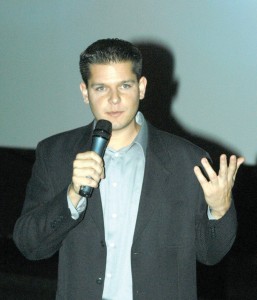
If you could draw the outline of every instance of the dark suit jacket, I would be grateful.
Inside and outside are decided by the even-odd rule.
[[[149,139],[146,155],[145,172],[139,208],[131,253],[131,258],[134,299],[156,300],[163,299],[176,299],[191,300],[196,299],[196,259],[205,264],[214,264],[220,261],[230,248],[236,235],[236,213],[233,205],[224,217],[216,222],[207,219],[207,209],[201,188],[193,172],[194,165],[200,165],[200,159],[207,154],[200,148],[180,138],[158,130],[149,125]],[[92,131],[92,123],[88,126],[50,137],[39,144],[37,148],[37,158],[33,169],[33,173],[27,188],[27,194],[22,214],[15,226],[14,239],[21,252],[29,259],[36,260],[49,257],[59,250],[59,267],[57,299],[80,300],[93,300],[102,299],[106,260],[106,250],[102,207],[99,189],[95,189],[86,210],[77,221],[72,219],[67,204],[67,188],[71,181],[72,164],[76,154],[89,149]]]

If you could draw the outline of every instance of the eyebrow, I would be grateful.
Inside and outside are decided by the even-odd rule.
[[[136,81],[132,79],[128,79],[130,80],[124,80],[118,83],[119,84],[129,83],[134,84]],[[91,87],[93,87],[91,88],[98,86],[103,86],[106,84],[104,83],[94,83],[89,86]]]
[[[128,80],[125,80],[120,83],[135,83],[136,81],[132,79]]]

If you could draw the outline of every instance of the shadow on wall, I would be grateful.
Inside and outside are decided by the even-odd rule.
[[[256,282],[257,278],[257,224],[256,220],[257,216],[257,166],[251,166],[243,165],[239,170],[233,191],[234,199],[238,215],[238,231],[237,238],[229,254],[217,265],[212,267],[208,267],[198,264],[198,283],[199,299],[255,299],[257,292]],[[229,155],[234,154],[239,155],[234,150],[216,141],[204,136],[200,136],[194,132],[190,132],[181,125],[172,112],[172,107],[176,96],[179,90],[179,83],[174,74],[175,62],[174,57],[170,49],[163,45],[150,41],[152,42],[136,42],[143,55],[143,75],[147,77],[148,82],[146,95],[144,100],[140,102],[140,110],[151,123],[158,128],[182,137],[205,149],[212,157],[214,169],[217,171],[219,167],[219,158],[222,153]]]
[[[214,167],[217,168],[219,164],[219,158],[220,154],[224,153],[228,155],[237,154],[231,149],[218,143],[217,141],[208,139],[207,137],[200,136],[196,133],[190,132],[183,127],[172,113],[172,107],[179,90],[179,83],[174,74],[175,62],[173,55],[169,49],[162,45],[153,42],[151,43],[136,43],[143,55],[143,75],[147,77],[148,82],[145,100],[140,102],[140,109],[148,120],[159,129],[178,135],[189,140],[207,151],[212,156]],[[197,108],[197,102],[196,104],[196,110]]]

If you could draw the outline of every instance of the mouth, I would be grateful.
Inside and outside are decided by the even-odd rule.
[[[111,117],[116,117],[114,118],[121,116],[123,113],[123,111],[113,111],[111,112],[107,112],[107,115]]]

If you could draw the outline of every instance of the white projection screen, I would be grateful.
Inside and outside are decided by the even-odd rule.
[[[0,2],[0,31],[1,37],[0,74],[1,99],[0,122],[0,146],[5,147],[35,148],[39,141],[53,134],[85,125],[93,119],[88,107],[83,103],[79,88],[81,80],[78,67],[79,55],[88,45],[98,39],[110,37],[116,37],[129,40],[142,45],[154,45],[165,50],[167,55],[173,58],[172,78],[177,82],[177,87],[170,104],[165,107],[170,117],[170,131],[172,131],[172,122],[185,133],[205,139],[233,152],[245,156],[247,164],[255,166],[257,156],[257,1],[184,1],[108,0],[46,1],[13,0]],[[165,92],[165,79],[158,77],[164,93],[152,82],[151,89],[157,100],[152,102],[152,113],[160,109],[160,102]],[[157,61],[153,63],[157,75],[166,68]]]

